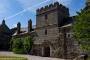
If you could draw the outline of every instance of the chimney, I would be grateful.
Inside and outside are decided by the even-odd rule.
[[[22,23],[18,22],[17,27],[17,34],[20,34],[21,24]]]
[[[4,21],[3,19],[2,24],[5,24],[5,20]]]
[[[32,31],[32,21],[31,18],[28,22],[28,33]]]

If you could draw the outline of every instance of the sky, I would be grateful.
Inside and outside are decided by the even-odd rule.
[[[76,15],[76,13],[78,10],[79,12],[81,8],[82,10],[85,6],[85,0],[0,0],[0,23],[1,25],[3,18],[6,22],[6,23],[10,29],[11,28],[16,27],[18,22],[20,22],[22,27],[27,27],[28,23],[28,19],[29,21],[31,19],[33,23],[34,26],[36,23],[36,11],[37,9],[45,6],[46,5],[48,5],[57,1],[61,4],[62,4],[67,7],[69,8],[70,16],[72,16]]]

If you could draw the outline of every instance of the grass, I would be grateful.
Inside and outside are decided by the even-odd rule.
[[[0,56],[0,60],[27,60],[27,58],[20,57],[8,56]]]
[[[87,59],[90,60],[90,57]]]

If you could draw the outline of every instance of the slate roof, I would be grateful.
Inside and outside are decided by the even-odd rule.
[[[11,31],[7,25],[5,24],[0,24],[0,32],[11,33]]]

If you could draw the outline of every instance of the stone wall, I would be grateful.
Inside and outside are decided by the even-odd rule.
[[[45,9],[43,6],[42,8],[37,10],[37,14],[36,19],[37,17],[36,23],[36,27],[35,31],[37,35],[38,36],[34,37],[34,45],[33,47],[34,55],[45,56],[48,54],[44,52],[48,52],[50,53],[50,57],[67,58],[65,59],[70,58],[74,58],[76,54],[78,54],[76,53],[78,52],[74,53],[75,49],[74,51],[74,41],[70,38],[72,37],[69,37],[70,34],[68,36],[67,38],[67,34],[70,33],[72,33],[71,31],[71,27],[68,27],[68,26],[64,28],[64,27],[61,26],[65,24],[63,24],[63,19],[69,17],[69,12],[68,8],[67,8],[64,6],[56,2],[57,3],[52,4],[48,6],[45,6]],[[48,55],[49,57],[49,54]],[[73,56],[74,54],[74,57]]]
[[[63,18],[69,17],[69,9],[62,5],[57,2],[53,4],[52,4],[48,6],[49,5],[45,6],[45,9],[43,6],[41,9],[37,10],[36,19],[36,28],[43,27],[50,25],[58,24],[56,25],[61,26],[62,23],[63,25],[62,20],[63,22]],[[47,7],[48,8],[46,8],[46,7]]]
[[[50,49],[50,57],[54,57],[57,58],[55,57],[62,58],[69,58],[67,59],[71,58],[69,59],[75,58],[78,54],[79,52],[77,48],[76,50],[77,46],[74,45],[74,41],[75,40],[71,39],[71,33],[70,35],[71,31],[71,28],[69,27],[65,28],[65,32],[63,29],[64,28],[56,27],[50,27],[52,28],[49,27],[47,31],[47,35],[44,34],[44,32],[42,32],[42,29],[38,31],[37,29],[36,31],[38,35],[39,36],[35,37],[34,44],[35,44],[34,48],[35,50],[34,51],[38,53],[34,55],[44,56],[43,55],[43,54],[45,50],[42,49],[45,47],[49,47]],[[43,34],[40,34],[41,33]]]

